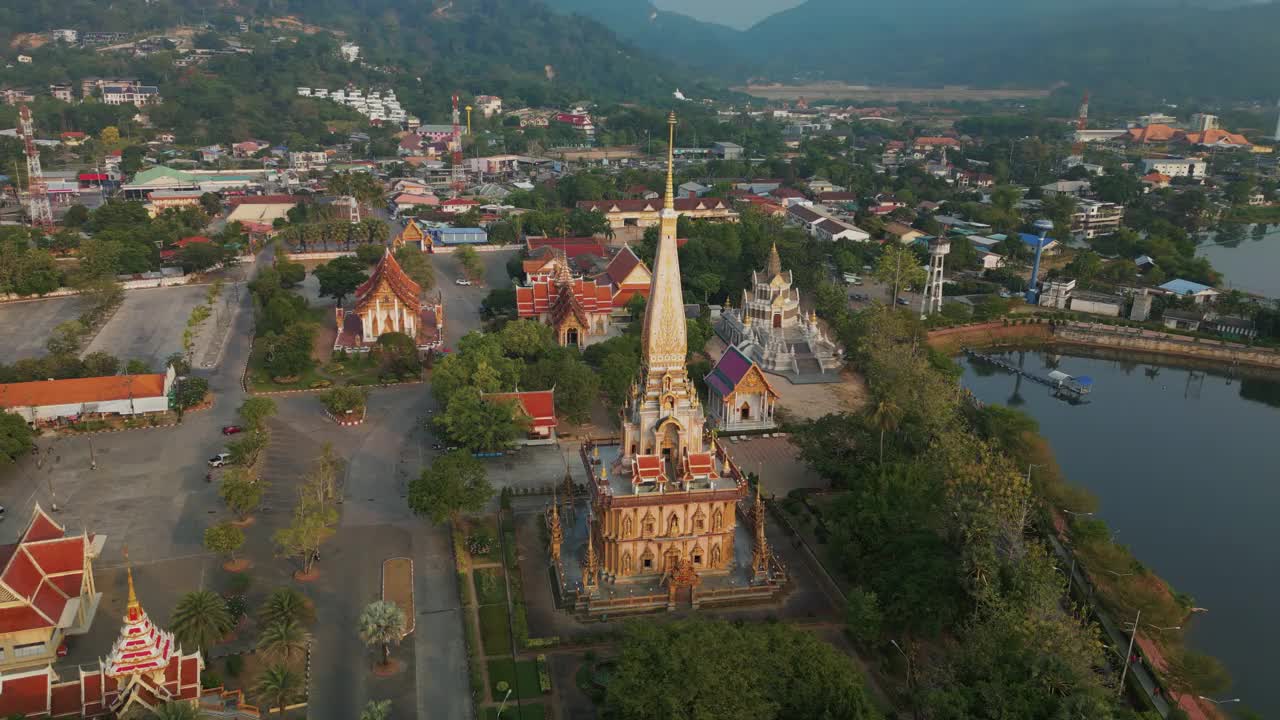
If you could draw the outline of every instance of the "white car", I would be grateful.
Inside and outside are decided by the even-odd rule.
[[[214,456],[208,460],[208,465],[213,468],[217,468],[222,467],[228,464],[230,457],[229,453],[225,452],[221,452]]]
[[[455,284],[461,286],[468,286],[473,285],[471,281],[465,278],[459,278],[455,280]]]

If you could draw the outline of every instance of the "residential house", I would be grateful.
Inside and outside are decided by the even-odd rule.
[[[270,144],[264,141],[256,140],[248,140],[235,143],[231,146],[233,156],[239,158],[249,158],[270,147]]]
[[[998,269],[1005,265],[1004,257],[1001,255],[981,247],[976,247],[975,252],[984,271]]]
[[[849,240],[857,242],[865,242],[871,239],[870,234],[851,224],[832,218],[828,218],[817,224],[814,230],[815,236],[819,239],[833,242],[839,240]]]
[[[329,162],[329,158],[328,154],[322,151],[290,151],[288,154],[289,167],[296,172],[308,172],[314,170],[319,170],[325,168]]]
[[[473,100],[473,109],[483,117],[487,119],[502,113],[503,102],[501,97],[490,95],[478,95]]]
[[[1196,158],[1187,158],[1165,157],[1163,158],[1144,158],[1142,162],[1145,173],[1158,173],[1172,178],[1185,177],[1196,179],[1202,179],[1208,174],[1208,161]]]
[[[103,103],[109,105],[120,105],[131,104],[140,108],[160,103],[161,99],[158,87],[154,86],[134,85],[108,85],[101,88]]]
[[[893,240],[905,245],[911,244],[927,235],[923,232],[915,229],[905,224],[898,222],[888,222],[884,228],[887,239]]]
[[[836,185],[828,180],[816,178],[808,180],[807,185],[809,191],[819,196],[825,193],[832,193],[844,191],[846,188]]]
[[[787,209],[787,217],[788,221],[803,228],[808,234],[816,236],[816,229],[819,224],[828,219],[828,216],[818,211],[811,207],[800,205],[794,205]]]
[[[695,181],[690,181],[682,184],[676,189],[676,193],[677,197],[692,198],[704,197],[711,189],[711,188]],[[649,194],[646,191],[645,195]],[[655,197],[658,194],[654,193]]]
[[[1076,289],[1077,281],[1073,279],[1066,279],[1062,280],[1046,280],[1042,285],[1039,297],[1039,306],[1050,307],[1058,309],[1069,309],[1072,296]]]
[[[1141,177],[1141,182],[1146,191],[1156,190],[1169,187],[1172,179],[1170,176],[1157,172],[1151,172]]]
[[[80,145],[87,139],[85,133],[77,131],[69,131],[61,133],[60,138],[63,145],[70,147],[75,147]]]
[[[27,91],[18,89],[5,89],[0,91],[0,99],[7,105],[15,105],[34,102],[35,96],[31,93]]]
[[[733,189],[745,191],[752,194],[759,195],[767,195],[777,190],[782,187],[782,181],[771,179],[756,179],[745,181],[737,182],[733,184]]]
[[[1123,308],[1124,300],[1120,296],[1084,290],[1076,290],[1071,297],[1070,310],[1109,317],[1119,317]]]
[[[1078,198],[1083,198],[1089,194],[1091,187],[1090,182],[1085,180],[1060,180],[1040,187],[1045,198],[1055,197],[1061,195],[1065,195]]]
[[[740,145],[730,142],[714,142],[711,149],[713,155],[722,160],[740,160],[743,156],[744,152],[744,148]]]
[[[939,137],[923,136],[917,138],[914,142],[913,147],[917,150],[924,151],[943,148],[959,148],[961,144],[956,138],[946,137]]]
[[[1041,240],[1040,236],[1029,233],[1019,233],[1019,236],[1023,243],[1027,245],[1033,255],[1039,245],[1042,249],[1042,255],[1053,255],[1059,253],[1059,243],[1056,239],[1045,237],[1041,246]]]
[[[1079,200],[1076,204],[1076,208],[1071,221],[1071,231],[1076,238],[1091,239],[1112,234],[1120,229],[1124,214],[1124,206],[1119,204],[1092,200]]]
[[[73,87],[69,84],[53,84],[49,86],[49,90],[52,97],[57,100],[68,103],[74,102]]]
[[[1191,297],[1196,304],[1213,303],[1222,293],[1212,287],[1184,279],[1175,279],[1162,284],[1157,288],[1168,294],[1183,297]]]
[[[477,200],[466,198],[451,198],[440,203],[440,210],[445,213],[453,215],[461,215],[480,205]]]

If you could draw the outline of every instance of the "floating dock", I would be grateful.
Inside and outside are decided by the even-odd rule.
[[[1057,370],[1050,371],[1047,375],[1040,375],[1025,370],[1004,359],[965,348],[963,352],[968,357],[998,367],[1016,375],[1020,375],[1031,381],[1047,386],[1055,391],[1072,397],[1079,398],[1089,394],[1092,390],[1093,380],[1087,376],[1075,377]]]

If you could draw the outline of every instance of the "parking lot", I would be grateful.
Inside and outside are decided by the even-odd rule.
[[[47,353],[45,345],[54,328],[61,323],[77,319],[87,303],[84,299],[77,296],[70,296],[0,304],[0,332],[6,340],[0,344],[0,362],[11,364],[22,359],[41,357]]]
[[[146,361],[153,369],[159,369],[165,358],[174,353],[182,351],[182,339],[187,321],[193,309],[202,303],[208,290],[207,284],[164,288],[134,290],[126,292],[121,306],[86,349],[85,353],[103,351],[118,358],[123,362],[135,359]]]

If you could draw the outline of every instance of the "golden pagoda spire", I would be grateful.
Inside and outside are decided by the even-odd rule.
[[[558,501],[553,487],[553,501],[551,507],[551,513],[549,521],[549,533],[550,537],[549,550],[550,557],[553,563],[560,560],[561,545],[563,538],[563,532],[560,520],[558,508]]]
[[[674,131],[677,121],[674,111],[668,115],[669,135],[667,169],[666,183],[664,203],[664,209],[669,210],[674,210],[674,185],[673,178],[674,156]]]
[[[133,611],[141,607],[136,595],[131,565],[127,567],[127,582],[128,590],[127,611]]]
[[[687,351],[687,333],[676,236],[679,216],[675,209],[673,181],[674,154],[673,145],[669,145],[666,195],[663,209],[660,214],[660,230],[642,336],[643,361],[647,373],[664,373],[670,370],[684,370]],[[674,112],[669,116],[670,139],[673,144],[676,119]]]

